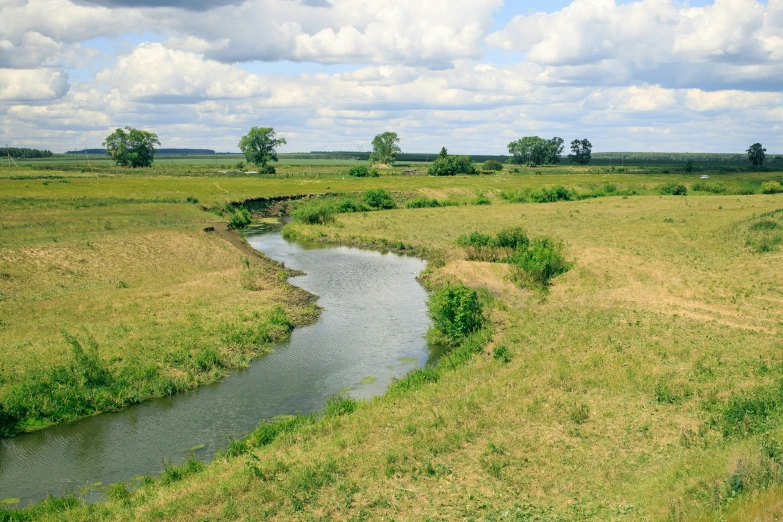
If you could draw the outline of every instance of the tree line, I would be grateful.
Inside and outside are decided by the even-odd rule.
[[[4,147],[0,149],[0,156],[3,157],[11,156],[13,158],[31,159],[34,158],[43,158],[52,157],[53,153],[48,150],[43,150],[30,148]]]
[[[118,165],[132,167],[150,167],[156,152],[155,145],[160,145],[157,135],[152,132],[126,127],[110,134],[103,143],[106,151]],[[509,143],[507,148],[511,156],[506,161],[511,164],[533,166],[559,164],[563,156],[565,141],[560,137],[546,139],[536,136],[528,136]],[[239,141],[238,146],[248,162],[257,165],[260,173],[274,173],[274,167],[269,164],[278,161],[277,148],[287,143],[285,138],[279,136],[272,127],[253,127]],[[401,151],[399,134],[388,131],[374,136],[369,161],[375,165],[393,165]],[[473,174],[477,172],[470,156],[451,156],[444,146],[428,171],[433,175]],[[587,139],[575,139],[570,144],[570,153],[567,157],[572,164],[588,165],[592,158],[592,143]],[[766,149],[758,142],[746,149],[747,156],[752,165],[761,168],[766,160]],[[490,163],[489,170],[498,170],[494,162]],[[693,167],[690,157],[688,163]]]

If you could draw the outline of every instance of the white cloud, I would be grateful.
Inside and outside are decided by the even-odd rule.
[[[68,75],[65,71],[46,69],[0,69],[0,101],[36,101],[51,100],[62,97],[68,90]]]
[[[661,85],[710,89],[737,88],[756,90],[777,90],[783,77],[783,42],[779,35],[783,33],[783,0],[769,0],[768,6],[756,0],[716,0],[714,4],[698,8],[690,8],[670,0],[645,0],[619,5],[613,0],[575,0],[568,7],[553,13],[514,17],[504,29],[487,36],[489,46],[525,53],[526,59],[542,67],[541,80],[549,83],[594,84],[612,84],[657,83]]]
[[[261,78],[233,66],[205,59],[198,54],[167,48],[158,43],[147,43],[139,46],[129,55],[120,58],[114,68],[104,70],[96,76],[99,81],[108,83],[112,89],[134,100],[167,103],[179,103],[192,102],[205,99],[246,98],[265,94],[267,90]]]

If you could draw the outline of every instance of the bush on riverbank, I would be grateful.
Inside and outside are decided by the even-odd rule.
[[[511,264],[511,280],[521,286],[537,288],[546,288],[553,278],[569,270],[572,265],[565,260],[563,243],[547,237],[538,237],[531,240],[519,226],[501,230],[494,236],[475,232],[469,235],[462,235],[457,240],[457,244],[462,247],[469,261],[498,262]]]
[[[477,292],[461,284],[447,286],[433,293],[430,297],[428,303],[429,314],[433,321],[438,336],[452,346],[458,345],[465,340],[468,336],[482,327],[486,321],[482,304],[479,299]]]

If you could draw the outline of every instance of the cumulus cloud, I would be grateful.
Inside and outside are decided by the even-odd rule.
[[[225,7],[212,12],[223,20],[219,25],[198,15],[183,15],[168,25],[175,34],[170,44],[177,47],[189,36],[199,40],[202,52],[212,59],[229,62],[259,60],[310,61],[324,63],[360,63],[426,65],[438,68],[448,67],[453,60],[481,57],[484,36],[492,23],[492,12],[502,4],[502,0],[476,0],[456,6],[449,0],[434,0],[427,2],[400,0],[393,2],[381,0],[334,0],[330,3],[309,1],[304,3],[276,0],[252,0],[237,6]]]
[[[783,41],[779,36],[783,31],[783,0],[769,0],[767,5],[755,0],[716,0],[714,4],[693,9],[672,0],[645,0],[619,5],[613,0],[574,0],[569,6],[557,12],[515,16],[504,29],[487,36],[488,45],[525,54],[527,60],[542,67],[540,79],[548,83],[600,85],[604,76],[606,84],[659,83],[666,86],[717,89],[735,88],[755,90],[775,90],[783,78]]]
[[[589,137],[598,150],[648,150],[653,142],[658,150],[737,150],[751,138],[783,151],[783,99],[783,0],[716,0],[714,4],[694,9],[676,0],[640,0],[619,5],[613,0],[576,0],[558,12],[515,16],[502,30],[489,35],[500,0],[449,1],[375,0],[144,0],[0,0],[0,17],[15,23],[0,25],[0,142],[25,136],[29,145],[49,146],[55,150],[99,144],[111,128],[130,125],[156,130],[166,146],[205,146],[234,151],[239,138],[252,124],[272,125],[289,139],[289,151],[366,146],[375,133],[394,128],[402,135],[404,150],[437,150],[444,144],[455,152],[504,152],[506,143],[523,135]],[[311,62],[330,66],[275,66],[276,74],[250,74],[238,63],[260,61]],[[486,45],[508,50],[518,63],[493,63],[482,54]],[[138,43],[138,35],[151,35],[156,42]]]
[[[145,43],[137,47],[130,55],[120,58],[114,68],[104,70],[97,75],[98,81],[108,83],[113,90],[134,100],[164,103],[189,103],[206,99],[245,98],[263,95],[268,90],[259,76],[251,74],[236,67],[205,59],[201,55],[184,51],[167,48],[158,43]]]
[[[68,91],[68,75],[65,71],[42,69],[34,69],[30,70],[20,69],[0,69],[0,100],[7,101],[42,101],[60,98]]]

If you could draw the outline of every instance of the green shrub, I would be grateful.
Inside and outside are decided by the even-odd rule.
[[[259,174],[276,174],[276,170],[274,166],[270,165],[267,165],[259,169]]]
[[[475,291],[461,284],[447,286],[433,293],[428,300],[428,306],[429,314],[433,321],[434,327],[442,336],[445,341],[452,346],[460,344],[467,336],[481,328],[485,322],[483,307]]]
[[[342,213],[346,213],[363,212],[372,210],[369,206],[363,203],[348,199],[341,202],[337,205],[337,212]]]
[[[525,248],[529,245],[529,240],[523,229],[519,227],[513,227],[501,230],[495,237],[475,232],[469,235],[462,235],[457,240],[457,245],[462,247],[466,254],[468,260],[475,261],[497,262],[505,260],[509,258],[516,249]]]
[[[482,171],[489,172],[495,172],[503,170],[503,164],[495,160],[487,160],[482,167]]]
[[[245,207],[240,207],[236,208],[233,208],[229,215],[230,220],[228,226],[232,229],[241,229],[246,227],[251,223],[251,219],[250,214]]]
[[[511,277],[514,282],[524,285],[544,288],[550,284],[551,279],[569,270],[572,265],[565,260],[562,242],[546,237],[534,238],[527,249],[518,250],[510,260],[512,267]]]
[[[783,193],[783,187],[780,182],[776,181],[768,181],[761,184],[761,190],[762,194],[772,194]]]
[[[445,157],[440,157],[432,164],[428,170],[428,174],[432,176],[453,176],[459,174],[479,174],[469,156],[447,156]]]
[[[543,188],[529,192],[529,197],[531,201],[538,203],[545,203],[561,201],[569,201],[579,199],[578,195],[574,192],[570,191],[566,188],[562,186],[555,186],[551,188]]]
[[[667,184],[659,186],[657,190],[660,194],[665,195],[687,195],[687,188],[683,183],[672,182]]]
[[[502,230],[498,232],[494,240],[495,246],[515,250],[522,248],[526,248],[530,243],[530,241],[524,230],[520,227],[510,227]]]
[[[311,201],[297,206],[292,213],[292,217],[296,221],[308,224],[325,224],[334,221],[334,217],[338,210],[332,202],[322,201]]]
[[[363,196],[364,201],[371,209],[393,209],[397,207],[390,193],[384,189],[380,188],[366,191]]]
[[[424,196],[410,200],[406,203],[406,207],[410,209],[431,208],[439,207],[441,206],[440,202],[436,199],[431,199]]]
[[[241,161],[235,165],[236,170],[238,170],[243,171],[245,167],[245,163]]]
[[[704,192],[708,192],[718,194],[722,194],[727,192],[727,188],[725,184],[719,182],[701,181],[692,185],[692,189],[696,191]]]
[[[349,175],[353,177],[377,177],[380,175],[376,169],[371,169],[364,165],[353,165],[349,170]]]

